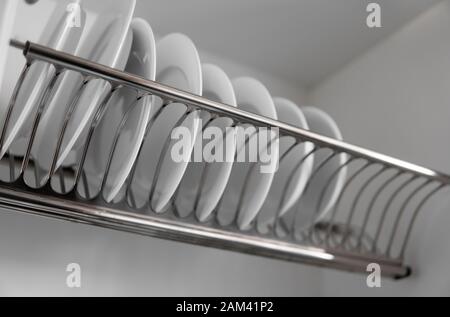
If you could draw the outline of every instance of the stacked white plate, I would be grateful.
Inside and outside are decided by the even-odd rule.
[[[40,188],[50,181],[54,191],[69,191],[75,183],[63,187],[55,177],[61,169],[69,167],[84,177],[85,182],[79,182],[77,190],[82,197],[89,198],[100,195],[109,203],[126,199],[131,206],[144,211],[161,213],[172,207],[181,216],[194,215],[202,223],[214,218],[222,225],[236,224],[241,231],[256,226],[260,232],[267,232],[281,216],[294,212],[297,228],[308,227],[326,215],[336,202],[346,176],[344,167],[328,186],[329,179],[346,158],[342,155],[336,156],[317,173],[316,169],[327,157],[326,153],[317,150],[308,142],[295,145],[293,138],[267,134],[257,150],[259,154],[270,146],[272,158],[279,167],[262,173],[262,162],[236,162],[237,157],[249,155],[247,144],[266,133],[247,125],[234,126],[230,118],[215,118],[205,111],[187,109],[185,105],[176,103],[164,104],[158,97],[142,94],[125,87],[114,90],[108,82],[100,79],[85,80],[81,75],[70,71],[60,75],[54,84],[53,93],[45,104],[40,101],[55,72],[54,67],[38,61],[29,68],[14,108],[8,106],[14,84],[4,80],[0,97],[0,114],[3,119],[9,112],[10,122],[0,121],[4,125],[0,160],[7,153],[22,157],[31,143],[31,157],[38,172],[26,169],[24,177],[28,186]],[[70,0],[58,2],[42,1],[33,6],[34,12],[46,12],[41,35],[13,32],[13,20],[3,17],[0,32],[0,74],[12,74],[17,77],[21,60],[8,49],[7,44],[11,36],[21,40],[33,40],[55,49],[63,51],[241,109],[338,139],[343,139],[338,126],[328,114],[314,107],[301,107],[283,97],[272,97],[268,89],[256,79],[248,77],[230,79],[218,65],[202,64],[195,45],[186,35],[175,33],[163,36],[157,42],[148,21],[133,17],[135,0]],[[211,136],[204,138],[211,127],[223,137],[213,141],[216,147],[225,149],[221,159],[205,154],[198,160],[196,147],[206,146]],[[188,131],[191,138],[182,160],[174,160],[173,153],[178,141],[175,135],[180,131]],[[15,1],[6,0],[0,4],[0,15],[15,8]],[[235,137],[245,129],[251,132],[247,141]],[[324,187],[329,188],[318,207],[317,201]],[[38,124],[35,137],[31,139],[31,126]]]

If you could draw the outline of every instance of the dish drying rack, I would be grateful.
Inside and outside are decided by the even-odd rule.
[[[60,75],[69,70],[82,74],[85,83],[99,78],[109,82],[112,90],[123,85],[143,93],[158,96],[164,101],[163,107],[174,102],[186,105],[186,113],[197,109],[207,111],[215,117],[228,117],[236,124],[251,124],[257,127],[278,128],[280,137],[290,137],[298,144],[308,141],[314,145],[313,150],[298,159],[299,166],[312,154],[323,150],[330,154],[313,169],[308,185],[333,158],[344,153],[347,159],[330,177],[327,183],[331,184],[341,169],[348,168],[347,178],[334,206],[325,218],[299,233],[295,226],[295,215],[302,211],[295,208],[290,217],[277,217],[271,229],[263,233],[254,226],[246,231],[239,230],[235,221],[227,226],[221,225],[214,216],[203,223],[197,220],[194,212],[187,216],[180,216],[174,208],[160,214],[153,212],[148,205],[143,209],[133,208],[126,198],[109,204],[99,195],[86,199],[77,192],[78,183],[83,183],[85,193],[89,190],[80,169],[65,168],[51,176],[60,180],[60,190],[68,181],[76,184],[66,192],[59,193],[52,188],[50,180],[41,188],[33,188],[27,185],[23,177],[24,170],[34,165],[29,150],[23,158],[8,154],[3,158],[0,166],[9,170],[9,178],[0,180],[0,206],[11,210],[140,234],[149,236],[284,260],[356,272],[366,272],[368,264],[373,263],[380,265],[383,276],[397,279],[409,276],[412,270],[404,263],[405,253],[418,215],[430,198],[450,184],[450,176],[369,150],[216,102],[179,90],[30,42],[24,43],[12,40],[11,45],[22,50],[27,62],[14,89],[9,108],[13,108],[24,79],[31,64],[39,60],[54,65],[55,72],[40,102],[44,105]],[[0,132],[4,131],[11,117],[7,114]],[[329,188],[324,188],[317,203],[318,210],[322,199]],[[30,140],[32,139],[40,120],[35,120]],[[95,129],[95,119],[90,130]],[[83,152],[89,148],[87,141]],[[157,118],[151,118],[149,125]]]

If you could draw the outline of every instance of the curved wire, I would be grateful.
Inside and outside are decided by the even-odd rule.
[[[336,216],[339,210],[342,199],[343,198],[346,191],[354,180],[369,166],[373,164],[372,162],[368,161],[358,169],[357,170],[351,177],[347,179],[340,193],[335,205],[333,206],[331,214],[331,217],[329,221],[329,225],[333,224],[335,221]],[[327,230],[327,232],[323,241],[323,243],[327,243],[328,242],[332,232],[331,231],[331,226],[329,226]],[[360,158],[358,158],[350,157],[347,162],[340,167],[348,165],[353,161],[355,161]]]
[[[215,221],[221,225],[222,226],[226,226],[234,224],[236,224],[237,220],[237,211],[234,218],[231,222],[230,224],[225,224],[220,221],[219,216],[225,193],[227,192],[227,187],[228,189],[230,185],[231,187],[230,182],[225,189],[219,202],[214,212],[215,216]],[[239,153],[241,153],[242,149],[244,149],[253,137],[257,134],[257,130],[255,126],[250,126],[256,129],[254,130],[256,131],[252,131],[250,135],[246,135],[244,143],[238,148],[238,144],[236,147],[236,152],[234,158],[234,162],[237,162]],[[240,122],[235,122],[235,126],[237,129],[243,127],[241,126],[245,125]]]
[[[200,202],[201,193],[203,192],[207,176],[211,167],[211,164],[206,163],[203,168],[201,174],[198,188],[196,196],[194,201],[194,205],[193,212],[196,212],[198,208],[199,200]],[[222,139],[226,139],[229,132],[225,129],[222,134]],[[227,127],[229,127],[234,128],[229,131],[235,131],[234,129],[236,125],[233,120],[232,124]],[[197,216],[197,220],[199,220],[198,218]]]
[[[294,176],[308,158],[312,156],[315,152],[319,150],[320,148],[314,145],[312,150],[309,151],[296,165],[293,170],[293,173],[290,174],[288,179],[283,189],[279,207],[276,216],[274,220],[274,224],[272,230],[274,234],[278,230],[280,230],[280,226],[282,225],[286,225],[283,221],[283,217],[280,216],[281,207],[285,200],[286,199],[287,191],[293,180]],[[303,192],[304,194],[306,191],[306,183]],[[285,228],[285,230],[289,232],[289,228]],[[311,178],[311,174],[309,177]]]
[[[342,245],[345,245],[345,243],[348,237],[351,230],[351,225],[356,209],[356,207],[362,195],[369,185],[380,175],[386,170],[386,166],[381,166],[381,168],[375,173],[370,177],[367,180],[360,188],[357,193],[354,200],[353,200],[348,217],[347,216],[346,226],[342,243]],[[374,163],[370,165],[374,165],[379,163]]]
[[[12,112],[15,106],[17,99],[18,96],[23,85],[25,78],[29,72],[30,68],[33,63],[27,61],[21,72],[13,90],[9,103],[8,108],[3,125],[0,137],[0,151],[3,151],[4,139],[6,135],[7,128],[9,124],[11,118]]]
[[[315,169],[311,174],[306,185],[305,184],[304,195],[308,192],[309,189],[313,178],[314,179],[323,167],[332,159],[337,155],[340,153],[333,151],[335,150],[328,149],[332,151],[330,155],[323,160]],[[294,236],[296,231],[295,229],[298,218],[301,211],[300,210],[300,204],[299,207],[296,212],[295,212],[293,221],[292,221],[290,229],[290,233]]]
[[[166,154],[169,149],[170,143],[172,139],[171,140],[171,135],[169,134],[166,139],[158,161],[156,167],[155,172],[152,183],[148,202],[149,209],[152,210],[150,205],[153,197],[156,184],[159,179],[162,165]],[[192,113],[199,110],[193,110],[188,107],[187,108],[185,112],[179,119],[175,124],[172,129],[173,129],[181,125],[188,116]]]
[[[389,240],[387,249],[386,250],[385,255],[389,257],[390,255],[395,236],[398,231],[399,224],[401,219],[408,204],[414,196],[432,182],[432,180],[426,180],[423,184],[419,186],[414,190],[410,193],[410,195],[406,198],[401,207],[394,222],[394,223]]]
[[[36,134],[44,108],[50,98],[54,95],[55,91],[53,90],[56,83],[59,77],[62,73],[60,69],[55,69],[55,73],[48,85],[46,89],[39,102],[38,108],[33,122],[31,134],[29,139],[25,156],[22,165],[21,169],[21,173],[27,169],[31,154],[32,148]],[[38,184],[38,178],[36,177],[35,181],[36,187],[40,187]],[[37,172],[38,164],[34,164],[35,171]]]
[[[412,217],[407,230],[401,249],[399,259],[403,259],[409,242],[411,233],[419,213],[421,209],[422,209],[426,202],[438,192],[444,188],[448,186],[449,185],[444,184],[440,184],[433,190],[424,197],[415,210]]]
[[[173,197],[173,205],[174,205],[179,216],[181,216],[180,210],[180,206],[178,206],[176,202],[179,194],[179,188],[181,187],[178,187]],[[202,126],[201,134],[202,136],[206,128],[208,128],[211,123],[218,117],[216,116],[211,116]],[[197,202],[197,198],[199,198],[199,193],[197,193],[196,197],[194,201],[194,205],[193,209],[186,212],[187,216],[191,214],[195,211]],[[203,167],[202,165],[202,170],[199,183],[198,182],[198,186],[202,186],[202,180],[205,168],[204,163],[202,160]],[[203,142],[203,140],[198,140],[197,138],[196,142]],[[192,184],[193,187],[197,184]],[[199,192],[197,188],[196,192]],[[180,184],[182,183],[181,181]]]
[[[142,96],[138,98],[128,107],[128,109],[122,119],[116,131],[109,155],[108,156],[106,168],[104,173],[103,173],[101,185],[100,190],[101,194],[104,191],[109,173],[110,173],[110,170],[113,158],[117,148],[118,142],[119,139],[123,131],[125,125],[129,118],[134,106],[136,106],[137,102],[142,98],[145,96]]]
[[[301,160],[300,159],[300,164],[297,163],[294,168],[292,173],[289,174],[288,179],[281,192],[281,195],[278,203],[278,207],[275,212],[276,213],[270,220],[264,224],[268,226],[269,231],[274,229],[275,221],[281,216],[280,214],[284,203],[286,199],[288,189],[290,186],[298,168],[296,167],[302,165],[306,158],[311,156],[313,152],[314,148],[303,156]],[[280,156],[279,161],[280,167],[284,161],[289,154],[296,148],[304,143],[301,139],[297,139],[299,140],[294,140],[294,143],[286,149],[284,153]],[[281,136],[280,139],[284,137],[286,136]],[[259,221],[258,224],[259,226]]]
[[[236,218],[239,219],[239,215],[243,213],[242,208],[243,202],[248,190],[249,181],[253,172],[258,165],[257,162],[253,162],[247,172],[243,186],[243,189],[240,196],[236,212]],[[266,144],[264,149],[267,149],[273,143],[278,141],[279,139],[279,135],[276,135]],[[256,219],[256,218],[258,214],[256,214],[252,220]],[[258,152],[261,153],[261,151]],[[267,198],[266,196],[265,199]]]
[[[85,162],[86,162],[87,154],[91,145],[92,138],[96,129],[109,108],[108,106],[114,95],[118,90],[121,86],[112,86],[108,93],[103,99],[94,116],[89,129],[83,149],[81,153],[81,156],[75,176],[75,189],[80,181],[80,178],[83,173],[85,174],[84,168]],[[83,183],[87,183],[87,176],[85,175],[86,181],[83,181]],[[85,197],[88,199],[95,198],[90,196]]]
[[[385,188],[393,181],[403,173],[402,171],[399,171],[393,175],[389,178],[384,181],[377,190],[374,194],[374,195],[370,201],[366,212],[365,215],[361,229],[361,232],[358,238],[356,247],[357,249],[362,245],[362,241],[363,235],[366,230],[367,225],[371,214],[375,203],[378,198]],[[387,168],[385,171],[389,170]]]
[[[374,253],[377,248],[377,246],[384,223],[388,211],[393,202],[400,192],[405,188],[411,183],[419,177],[415,175],[411,175],[411,177],[406,179],[392,194],[386,203],[379,221],[375,236],[373,240],[372,250]]]
[[[135,176],[136,170],[145,142],[147,138],[148,134],[156,121],[163,112],[164,109],[174,102],[167,100],[166,99],[161,106],[152,116],[149,120],[147,124],[146,129],[143,140],[137,154],[135,162],[133,164],[130,174],[126,183],[126,192],[123,199],[127,199],[129,206],[137,209],[137,205],[134,196],[132,188],[132,184]]]
[[[86,85],[90,82],[92,78],[84,76],[82,79],[82,83],[73,97],[70,105],[66,112],[65,118],[60,129],[58,137],[57,145],[54,153],[50,170],[49,175],[49,179],[51,179],[55,173],[57,161],[59,156],[63,140],[68,124],[76,105],[77,104]]]

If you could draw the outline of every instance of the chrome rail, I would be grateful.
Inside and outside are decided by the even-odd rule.
[[[11,41],[11,45],[22,50],[27,62],[11,99],[0,137],[0,150],[3,145],[4,134],[10,122],[10,115],[30,65],[37,61],[54,65],[55,71],[42,97],[28,139],[27,151],[18,156],[8,151],[0,160],[0,168],[7,171],[7,176],[0,180],[0,206],[12,210],[83,223],[150,236],[285,260],[357,272],[366,272],[367,264],[376,263],[380,265],[385,276],[400,278],[408,276],[412,270],[404,263],[405,253],[419,212],[430,198],[450,184],[450,176],[404,161],[251,113],[108,67],[36,44]],[[83,171],[83,161],[88,150],[91,136],[102,116],[99,109],[92,122],[81,159],[72,166],[56,169],[54,165],[44,183],[31,185],[24,180],[24,172],[34,168],[37,174],[30,151],[42,112],[54,89],[60,75],[66,71],[71,71],[81,74],[83,79],[73,101],[77,98],[85,83],[99,77],[110,84],[110,93],[105,96],[104,103],[117,87],[126,87],[161,98],[165,107],[173,103],[186,104],[186,114],[194,110],[206,111],[216,117],[226,117],[231,119],[234,125],[249,124],[259,127],[279,128],[279,137],[289,137],[294,139],[296,145],[306,142],[314,144],[313,152],[298,158],[298,169],[309,155],[325,151],[329,154],[312,173],[305,191],[325,166],[342,154],[347,159],[329,178],[320,194],[315,209],[319,210],[329,187],[344,168],[349,170],[348,176],[334,206],[324,219],[312,219],[310,227],[300,230],[296,229],[296,219],[303,214],[301,199],[294,208],[285,215],[276,217],[268,232],[262,232],[254,222],[248,231],[239,230],[234,219],[230,224],[221,224],[216,214],[204,222],[199,221],[193,209],[188,215],[180,215],[173,202],[165,213],[157,213],[152,211],[148,203],[137,208],[130,188],[133,178],[133,173],[129,177],[121,199],[108,203],[102,198],[100,187],[93,195]],[[148,122],[148,131],[160,112]],[[60,137],[66,132],[63,124],[60,130]],[[54,156],[59,152],[61,144],[57,145]],[[248,193],[245,182],[242,195]],[[202,184],[196,184],[197,190],[201,190]],[[149,200],[154,192],[149,188]],[[114,152],[114,147],[110,153],[109,160]],[[165,156],[161,153],[160,160]]]

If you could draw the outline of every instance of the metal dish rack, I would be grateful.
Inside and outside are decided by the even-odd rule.
[[[9,177],[0,181],[0,206],[11,210],[93,225],[182,242],[218,248],[319,266],[365,273],[369,263],[380,264],[383,276],[402,279],[412,272],[404,262],[404,258],[415,222],[422,208],[431,197],[450,184],[450,176],[350,144],[330,138],[271,119],[250,113],[148,80],[101,65],[33,43],[23,43],[12,40],[10,45],[22,49],[27,61],[11,98],[9,110],[13,108],[22,83],[31,64],[38,60],[54,65],[55,72],[40,102],[41,106],[45,105],[59,76],[68,70],[82,74],[85,83],[98,77],[111,83],[111,90],[124,86],[162,98],[165,106],[173,102],[185,104],[187,113],[198,109],[209,112],[215,117],[229,117],[236,124],[251,124],[257,127],[278,128],[280,137],[291,137],[297,143],[310,142],[314,145],[313,151],[298,159],[299,165],[312,153],[327,151],[328,155],[312,172],[309,183],[335,156],[345,154],[346,160],[330,178],[327,183],[332,182],[342,168],[348,168],[349,173],[336,203],[325,219],[300,232],[295,227],[295,215],[302,212],[296,207],[289,217],[278,217],[269,231],[262,233],[254,226],[249,230],[240,232],[235,222],[226,226],[221,225],[214,216],[204,223],[198,221],[194,212],[187,216],[180,216],[174,207],[161,214],[154,213],[148,205],[139,209],[133,207],[126,198],[107,204],[100,194],[86,199],[79,194],[77,184],[85,180],[79,169],[67,167],[58,171],[52,171],[49,180],[43,187],[35,188],[27,185],[23,177],[24,171],[34,165],[29,151],[21,158],[8,153],[2,159],[0,166],[9,170]],[[51,180],[56,178],[60,179],[60,191],[68,179],[76,185],[60,194],[52,187]],[[42,110],[40,106],[29,139],[28,150],[31,146]],[[1,128],[0,149],[10,116],[9,111]],[[95,118],[91,124],[90,134],[96,128]],[[149,122],[148,129],[157,118],[157,113]],[[83,149],[86,153],[90,138]],[[321,198],[328,188],[324,188]],[[88,192],[86,183],[84,190]]]

